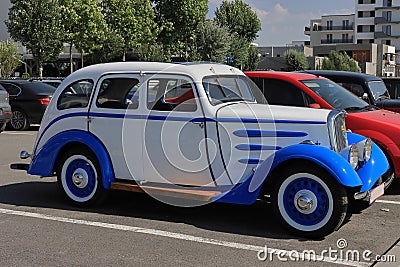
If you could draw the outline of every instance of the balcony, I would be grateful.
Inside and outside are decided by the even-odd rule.
[[[395,39],[400,38],[400,35],[387,34],[387,33],[380,31],[379,32],[375,32],[374,34],[374,38],[379,39],[386,39],[395,38],[397,38]]]
[[[400,24],[400,21],[388,20],[387,18],[383,17],[375,17],[374,21],[376,25],[377,24]]]
[[[322,31],[352,31],[354,30],[354,26],[355,25],[351,24],[347,26],[331,26],[333,27],[322,26],[318,27],[319,29],[317,30]]]
[[[387,6],[385,7],[375,7],[375,10],[400,10],[400,6]]]
[[[349,38],[347,39],[325,39],[321,40],[321,44],[352,44],[353,42],[353,38]]]

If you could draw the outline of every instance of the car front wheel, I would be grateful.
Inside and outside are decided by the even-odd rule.
[[[282,222],[284,226],[297,235],[313,238],[321,238],[331,233],[339,228],[343,222],[347,214],[347,210],[348,200],[345,188],[341,185],[330,175],[320,168],[301,166],[297,166],[282,174],[275,177],[277,181],[272,195],[273,199],[274,210]]]
[[[74,149],[68,152],[62,159],[57,172],[58,183],[67,198],[74,204],[78,206],[89,206],[98,202],[103,195],[104,195],[102,181],[101,170],[96,156],[88,149]]]

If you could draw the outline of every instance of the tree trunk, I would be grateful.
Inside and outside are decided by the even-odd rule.
[[[72,74],[74,70],[73,65],[72,49],[72,45],[74,44],[70,43],[69,55],[70,59],[70,73]]]
[[[122,61],[125,62],[126,60],[126,48],[123,48],[123,57]]]
[[[81,54],[81,68],[85,67],[84,66],[84,54],[83,56],[84,52],[82,49]]]

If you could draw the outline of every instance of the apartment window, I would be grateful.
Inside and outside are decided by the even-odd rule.
[[[344,30],[349,30],[350,28],[350,21],[348,20],[344,20],[343,19],[342,24]]]
[[[333,35],[332,34],[328,34],[327,37],[327,43],[332,43],[333,39]]]
[[[348,43],[349,41],[349,35],[347,34],[342,34],[342,42],[344,43]]]
[[[369,43],[374,43],[374,39],[369,39]]]
[[[370,25],[369,33],[370,32],[375,32],[375,25]]]
[[[370,11],[370,16],[368,17],[375,17],[375,11]]]
[[[357,28],[357,32],[362,33],[360,32],[364,32],[363,31],[362,25],[358,25]]]
[[[363,11],[358,11],[358,16],[359,18],[363,18],[364,16]]]
[[[382,25],[382,30],[386,35],[391,36],[391,25],[384,25],[383,27]]]
[[[332,30],[333,28],[333,21],[327,21],[327,30]]]
[[[390,22],[392,18],[392,12],[390,11],[384,11],[382,14],[385,19]]]
[[[386,40],[385,43],[387,45],[391,45],[391,40]]]
[[[358,39],[357,42],[357,44],[362,44],[362,40],[360,39]]]
[[[392,7],[392,0],[383,0],[383,7]]]

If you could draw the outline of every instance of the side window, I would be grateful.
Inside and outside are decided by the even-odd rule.
[[[139,92],[138,90],[140,86],[138,79],[130,78],[110,78],[102,81],[97,99],[97,105],[99,108],[122,109],[137,109],[139,106]]]
[[[94,84],[92,80],[82,80],[69,85],[68,85],[60,95],[58,101],[57,106],[59,110],[74,108],[83,108],[88,106],[88,105],[93,88],[93,84]]]
[[[170,111],[193,112],[197,110],[197,105],[195,99],[193,85],[190,81],[183,79],[164,78],[160,79],[152,79],[148,81],[147,86],[147,106],[149,110]]]
[[[364,90],[362,86],[358,84],[352,83],[340,83],[338,84],[350,91],[354,94],[359,97],[362,97],[364,93]]]
[[[302,90],[297,87],[289,82],[273,79],[264,79],[264,94],[269,104],[274,105],[296,106],[301,107],[305,107],[306,105]]]
[[[6,83],[1,85],[3,85],[3,86],[9,94],[11,96],[18,96],[20,94],[21,90],[20,88],[16,86],[11,84]]]

